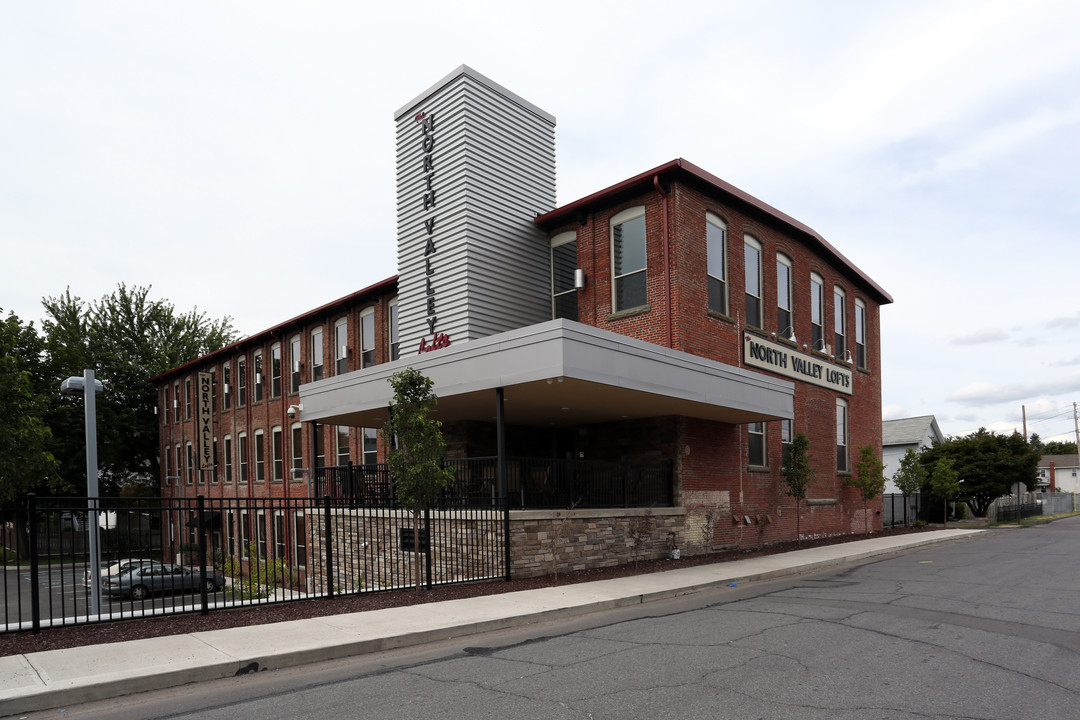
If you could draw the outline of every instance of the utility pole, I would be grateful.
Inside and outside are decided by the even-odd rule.
[[[1028,436],[1026,418],[1026,406],[1022,404],[1023,431],[1023,437],[1025,442],[1029,441],[1028,440]]]
[[[1080,472],[1080,422],[1078,422],[1077,408],[1077,404],[1074,400],[1073,404],[1074,418],[1074,429],[1077,448],[1078,472]],[[1074,485],[1073,500],[1073,512],[1076,512],[1076,492],[1077,488]]]

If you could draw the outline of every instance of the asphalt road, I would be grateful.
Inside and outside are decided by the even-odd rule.
[[[155,718],[271,718],[376,717],[385,720],[425,718],[686,718],[875,719],[1080,717],[1080,517],[1034,528],[991,531],[969,540],[938,544],[844,570],[746,586],[597,614],[566,623],[533,626],[383,654],[220,681],[65,709],[66,717]]]

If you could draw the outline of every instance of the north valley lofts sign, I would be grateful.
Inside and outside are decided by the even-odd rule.
[[[799,380],[835,390],[849,395],[853,394],[852,371],[823,361],[812,355],[798,352],[788,346],[763,339],[744,332],[744,341],[743,356],[745,365],[773,372],[795,380]]]

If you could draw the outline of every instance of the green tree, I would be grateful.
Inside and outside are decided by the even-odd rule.
[[[1040,450],[1041,456],[1054,455],[1077,455],[1077,447],[1075,441],[1051,441],[1045,443]]]
[[[844,479],[844,485],[854,487],[858,490],[864,507],[864,526],[865,534],[870,535],[869,522],[868,503],[881,494],[885,486],[885,479],[883,475],[884,465],[873,446],[868,444],[859,448],[859,455],[854,474]]]
[[[46,409],[44,397],[37,391],[42,382],[40,375],[44,344],[31,323],[25,325],[11,312],[0,320],[0,500],[9,500],[18,495],[43,489],[56,490],[61,488],[61,477],[57,472],[58,464],[49,449],[52,434],[42,419]]]
[[[420,590],[420,515],[436,501],[441,490],[455,478],[453,470],[442,466],[445,448],[440,422],[428,416],[437,403],[432,381],[413,368],[407,368],[394,374],[388,379],[395,394],[390,406],[389,418],[383,429],[384,442],[388,442],[387,459],[393,480],[394,494],[397,503],[412,513],[414,522],[414,574],[416,591]]]
[[[795,435],[790,444],[789,451],[782,467],[782,473],[787,489],[786,494],[796,499],[796,510],[797,544],[801,545],[801,502],[805,500],[808,488],[815,481],[815,474],[810,460],[809,441],[804,433],[800,432]]]
[[[1046,454],[1044,449],[1045,445],[1044,443],[1038,434],[1033,432],[1030,436],[1028,442],[1034,449],[1042,454]]]
[[[97,422],[101,494],[113,496],[129,484],[149,481],[155,485],[159,477],[157,423],[154,411],[157,404],[157,390],[151,379],[221,347],[237,338],[229,317],[214,321],[196,309],[179,313],[169,301],[150,298],[150,287],[129,288],[121,283],[114,292],[88,304],[67,290],[63,295],[43,299],[47,317],[43,324],[46,340],[46,364],[54,389],[64,379],[91,367],[106,389],[97,397]],[[85,487],[82,397],[57,397],[45,419],[54,434],[53,453],[63,459],[61,473],[70,486]]]
[[[961,485],[959,476],[953,466],[953,460],[947,457],[941,459],[935,464],[934,469],[930,476],[929,486],[931,495],[941,499],[943,503],[943,522],[947,527],[948,502],[960,493]]]
[[[892,479],[905,498],[920,492],[926,483],[927,477],[927,472],[920,461],[919,454],[909,447],[900,461],[899,466]]]
[[[989,507],[996,498],[1010,493],[1014,484],[1023,483],[1029,487],[1034,486],[1039,455],[1020,434],[1003,435],[981,428],[974,433],[960,437],[950,437],[921,452],[920,459],[931,478],[936,465],[943,459],[948,458],[959,478],[960,486],[957,498],[966,501],[975,516],[984,517]]]

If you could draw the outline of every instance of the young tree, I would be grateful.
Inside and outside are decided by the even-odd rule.
[[[936,463],[930,478],[930,491],[933,496],[941,499],[943,503],[943,523],[947,527],[947,520],[948,502],[960,492],[960,482],[959,477],[953,466],[953,461],[949,458],[943,458]]]
[[[437,500],[441,490],[455,478],[453,469],[442,467],[445,445],[441,430],[441,423],[428,415],[438,402],[431,380],[411,367],[391,375],[389,380],[394,392],[388,420],[383,429],[384,442],[388,442],[387,459],[394,485],[394,495],[398,504],[412,513],[414,522],[414,567],[415,589],[420,590],[420,515]]]
[[[805,499],[808,488],[815,480],[814,470],[810,462],[809,441],[804,433],[800,432],[795,435],[791,442],[788,456],[782,467],[783,477],[788,489],[786,494],[796,499],[797,544],[801,545],[801,502]]]
[[[893,480],[905,499],[905,521],[907,512],[906,507],[907,499],[912,495],[921,491],[926,482],[927,472],[921,463],[918,455],[912,448],[908,448],[900,461],[899,467],[893,476]]]
[[[878,456],[875,449],[872,445],[866,445],[859,448],[859,458],[856,464],[856,473],[844,479],[844,485],[855,487],[859,491],[864,507],[864,526],[865,534],[869,535],[869,515],[867,511],[867,503],[884,492],[885,480],[883,475],[884,465]]]

